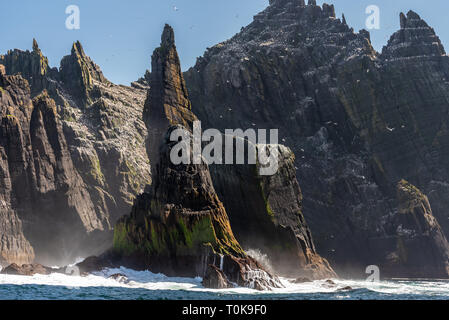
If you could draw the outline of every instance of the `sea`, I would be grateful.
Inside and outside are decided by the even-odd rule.
[[[222,290],[213,290],[205,288],[201,285],[202,278],[180,278],[168,277],[162,274],[156,274],[149,271],[137,271],[123,268],[108,269],[86,276],[72,276],[58,273],[47,275],[24,276],[0,275],[0,300],[445,300],[449,299],[449,281],[417,281],[403,280],[374,282],[353,280],[331,280],[336,284],[330,286],[325,280],[299,284],[292,283],[290,279],[280,278],[285,288],[262,292],[246,288],[237,288]],[[125,277],[110,278],[113,274],[121,274]]]

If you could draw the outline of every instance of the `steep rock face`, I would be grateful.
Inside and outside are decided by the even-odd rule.
[[[448,174],[447,167],[447,111],[449,106],[448,85],[447,79],[449,58],[445,54],[440,42],[433,30],[413,12],[409,12],[407,16],[401,15],[401,30],[394,34],[378,59],[370,60],[354,59],[341,68],[339,83],[342,103],[352,122],[369,151],[367,162],[372,169],[361,174],[366,177],[371,176],[384,196],[385,212],[391,213],[373,212],[379,216],[373,220],[369,231],[371,238],[389,237],[391,224],[397,229],[397,222],[387,223],[388,219],[397,209],[397,204],[391,201],[391,195],[396,193],[396,183],[402,179],[408,180],[429,196],[434,215],[441,224],[444,233],[448,236],[447,189]],[[442,275],[432,267],[436,264],[427,258],[427,274],[423,271],[422,275]],[[440,265],[445,259],[444,255],[440,255]]]
[[[318,252],[328,259],[339,275],[362,276],[367,265],[382,263],[385,258],[373,258],[387,253],[370,245],[372,239],[388,239],[396,234],[397,222],[390,219],[398,209],[396,197],[396,184],[402,179],[408,180],[429,196],[434,215],[447,236],[449,231],[447,211],[447,148],[448,68],[448,58],[433,30],[413,12],[401,16],[401,30],[392,37],[382,54],[375,52],[370,43],[369,33],[363,30],[357,34],[342,20],[336,18],[333,6],[325,4],[320,8],[313,0],[306,6],[304,1],[278,0],[270,2],[269,8],[254,17],[254,21],[231,39],[209,49],[185,75],[194,111],[203,122],[203,126],[221,129],[241,127],[277,128],[284,144],[291,148],[296,155],[297,176],[303,193],[303,212],[312,230]],[[424,270],[422,276],[431,277],[442,275],[429,266],[427,274]],[[396,270],[391,269],[382,275],[400,277]],[[445,260],[444,255],[439,254],[440,262]]]
[[[17,121],[13,114],[14,110],[22,108],[28,108],[31,103],[29,96],[29,88],[25,80],[18,76],[6,76],[4,68],[0,64],[0,97],[1,113],[0,150],[0,250],[0,265],[5,265],[12,262],[25,263],[30,263],[34,258],[34,250],[24,235],[23,230],[23,224],[17,213],[17,209],[13,206],[12,201],[14,194],[9,164],[9,160],[5,145],[7,142],[5,138],[12,124]]]
[[[113,252],[115,263],[141,269],[148,268],[154,272],[162,272],[167,275],[186,276],[201,276],[210,275],[205,279],[210,279],[212,273],[218,268],[220,273],[216,276],[226,277],[219,284],[214,281],[205,281],[203,285],[216,287],[234,282],[238,285],[262,289],[281,285],[276,278],[267,273],[255,260],[247,256],[235,238],[225,209],[214,189],[207,164],[174,164],[171,159],[172,150],[178,145],[178,140],[172,141],[170,136],[177,130],[184,130],[184,134],[192,140],[192,135],[189,130],[195,117],[190,110],[190,104],[185,87],[178,85],[184,82],[180,70],[180,65],[174,44],[174,36],[172,28],[166,25],[162,37],[161,47],[155,50],[152,59],[153,68],[151,86],[144,113],[150,134],[153,129],[151,123],[162,124],[150,139],[150,155],[159,161],[153,164],[153,184],[146,189],[145,193],[138,197],[130,215],[121,219],[115,227]],[[153,144],[159,141],[159,149]],[[166,128],[164,135],[159,135]],[[188,159],[193,160],[191,153]]]
[[[81,180],[72,163],[54,101],[49,98],[46,92],[31,101],[30,90],[27,81],[19,76],[2,76],[2,120],[1,131],[2,161],[5,165],[2,169],[7,180],[4,192],[8,195],[8,199],[4,199],[4,207],[9,211],[14,210],[24,223],[23,228],[26,238],[33,244],[34,250],[41,259],[47,259],[47,250],[52,251],[60,258],[67,249],[64,243],[72,241],[77,238],[85,239],[89,233],[95,229],[102,229],[102,221],[92,214],[93,206]],[[20,236],[17,241],[25,244],[25,252],[29,252],[29,257],[17,260],[33,260],[34,254]],[[5,226],[11,223],[12,229],[21,227],[13,219],[2,221]],[[20,256],[20,247],[16,253]],[[16,259],[6,259],[11,262]],[[51,214],[58,211],[58,215]],[[6,245],[12,241],[5,241]]]
[[[39,262],[47,264],[66,264],[81,256],[100,253],[110,246],[112,239],[112,227],[119,217],[129,211],[136,195],[142,191],[144,184],[151,180],[145,145],[146,128],[141,118],[146,90],[114,85],[106,80],[101,71],[86,55],[80,43],[74,43],[71,54],[63,59],[60,71],[48,68],[48,62],[34,41],[33,52],[15,50],[0,58],[0,65],[7,74],[21,73],[31,84],[31,96],[37,96],[44,88],[56,103],[55,109],[58,114],[68,153],[64,152],[73,164],[73,168],[67,172],[67,179],[74,179],[83,191],[82,198],[88,199],[79,203],[87,203],[87,211],[83,214],[102,222],[84,230],[91,235],[86,240],[82,237],[75,239],[65,239],[65,245],[58,249],[39,245],[45,252],[45,256],[40,249],[36,257]],[[44,146],[37,157],[44,158],[53,158],[48,147]],[[62,184],[54,184],[55,192],[66,193],[66,187]],[[41,233],[41,229],[36,225],[28,224],[30,232]],[[71,225],[71,220],[61,222],[61,230]],[[32,209],[26,208],[24,214],[31,215]],[[44,171],[41,175],[45,179],[50,173]],[[39,116],[34,123],[40,123]],[[36,129],[38,133],[44,129]]]
[[[269,176],[260,175],[259,165],[211,165],[211,171],[212,179],[218,195],[225,205],[231,222],[231,226],[238,241],[245,249],[256,249],[267,255],[275,272],[284,275],[293,277],[306,277],[314,279],[337,277],[328,262],[317,254],[311,233],[302,213],[302,194],[296,179],[296,172],[294,164],[295,158],[294,154],[286,147],[279,145],[277,149],[278,155],[278,169],[275,175]],[[257,144],[254,150],[259,154],[258,148],[263,148]]]

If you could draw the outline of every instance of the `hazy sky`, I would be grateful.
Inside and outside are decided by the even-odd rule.
[[[17,48],[25,50],[31,48],[33,37],[37,39],[40,47],[50,61],[51,66],[59,66],[60,59],[69,53],[73,41],[80,40],[86,52],[102,69],[106,77],[116,83],[128,84],[141,76],[150,66],[151,52],[159,45],[162,28],[165,23],[171,24],[175,30],[177,45],[184,71],[195,63],[197,57],[202,55],[206,48],[229,38],[239,31],[241,27],[250,23],[254,15],[263,10],[268,4],[268,0],[71,0],[0,0],[0,53],[4,54],[9,49]],[[449,0],[333,0],[323,1],[318,0],[318,4],[326,2],[335,4],[338,17],[344,12],[348,23],[357,31],[365,26],[366,15],[365,10],[368,5],[377,5],[380,9],[380,30],[371,30],[373,44],[377,50],[381,50],[392,33],[399,29],[399,12],[412,9],[419,13],[436,31],[445,46],[449,47]],[[80,30],[67,30],[65,24],[67,16],[65,12],[67,6],[72,4],[80,7],[81,19]]]

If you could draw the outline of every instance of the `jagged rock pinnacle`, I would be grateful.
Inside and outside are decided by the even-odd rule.
[[[166,24],[163,31],[161,38],[161,47],[168,48],[169,48],[175,45],[175,38],[173,29],[170,25]]]
[[[174,30],[168,25],[165,26],[161,39],[161,46],[154,50],[152,57],[152,70],[150,76],[150,87],[145,104],[143,113],[144,121],[148,129],[147,148],[150,160],[152,166],[159,162],[159,145],[169,127],[179,125],[191,130],[196,119],[195,115],[191,111],[191,105],[181,68],[179,57],[176,48],[175,43]]]
[[[79,41],[73,43],[70,55],[66,56],[61,60],[60,75],[62,81],[71,92],[72,95],[82,104],[90,104],[90,100],[89,93],[93,86],[93,80],[104,83],[108,82],[101,70],[85,53],[83,47]]]
[[[36,40],[36,39],[33,38],[33,43],[32,48],[34,52],[36,52],[40,51],[38,44]]]
[[[316,0],[308,0],[308,5],[312,5],[316,6],[317,5]]]
[[[152,58],[152,70],[150,80],[151,89],[149,91],[144,114],[145,117],[149,116],[150,110],[165,110],[164,118],[169,121],[170,125],[175,125],[179,124],[191,129],[191,122],[193,118],[190,111],[191,107],[183,75],[181,69],[179,57],[176,49],[175,42],[174,32],[171,26],[165,25],[162,35],[160,48],[155,49]],[[164,134],[167,128],[165,128]]]
[[[415,12],[411,10],[407,13],[407,19],[410,19],[421,20],[421,17]]]
[[[406,16],[404,13],[400,13],[400,25],[401,29],[392,35],[386,47],[384,47],[383,52],[384,57],[389,58],[420,56],[438,56],[445,55],[445,50],[434,30],[414,11],[409,11]]]
[[[334,5],[330,5],[326,3],[323,3],[322,8],[323,12],[327,14],[330,17],[334,17],[335,19],[335,9]]]
[[[406,17],[404,14],[404,13],[401,12],[400,15],[400,25],[401,29],[405,29],[406,25],[407,18]]]
[[[80,42],[81,41],[77,41],[72,44],[71,54],[73,55],[77,55],[77,52],[81,57],[85,57],[86,56],[82,45]]]
[[[427,23],[415,12],[411,10],[405,16],[405,14],[401,12],[400,15],[400,23],[401,29],[414,28],[427,28],[429,27]]]
[[[347,22],[344,14],[342,14],[342,23],[346,25],[347,25]]]

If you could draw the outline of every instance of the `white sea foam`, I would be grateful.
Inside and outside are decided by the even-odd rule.
[[[339,280],[333,280],[336,285],[330,286],[323,280],[297,284],[292,283],[289,279],[281,278],[284,288],[274,289],[270,291],[259,292],[249,288],[237,288],[222,290],[205,289],[201,284],[202,278],[186,278],[168,277],[162,274],[157,274],[147,271],[137,271],[121,267],[123,268],[107,269],[85,277],[60,274],[25,276],[0,275],[0,285],[6,284],[17,285],[33,285],[62,286],[75,288],[92,287],[119,287],[152,290],[184,290],[196,292],[219,292],[225,294],[255,294],[260,295],[269,294],[270,296],[280,294],[338,294],[338,298],[344,299],[349,297],[347,293],[351,291],[339,291],[345,287],[349,287],[353,290],[366,289],[374,293],[384,294],[438,296],[449,295],[449,282],[437,281],[428,282],[422,281],[369,282],[365,281]],[[108,277],[115,274],[122,274],[126,276],[126,282],[122,278],[117,280]]]
[[[257,249],[246,249],[245,252],[250,256],[260,263],[265,269],[271,272],[273,271],[273,269],[270,261],[267,254],[262,253],[261,250]]]

